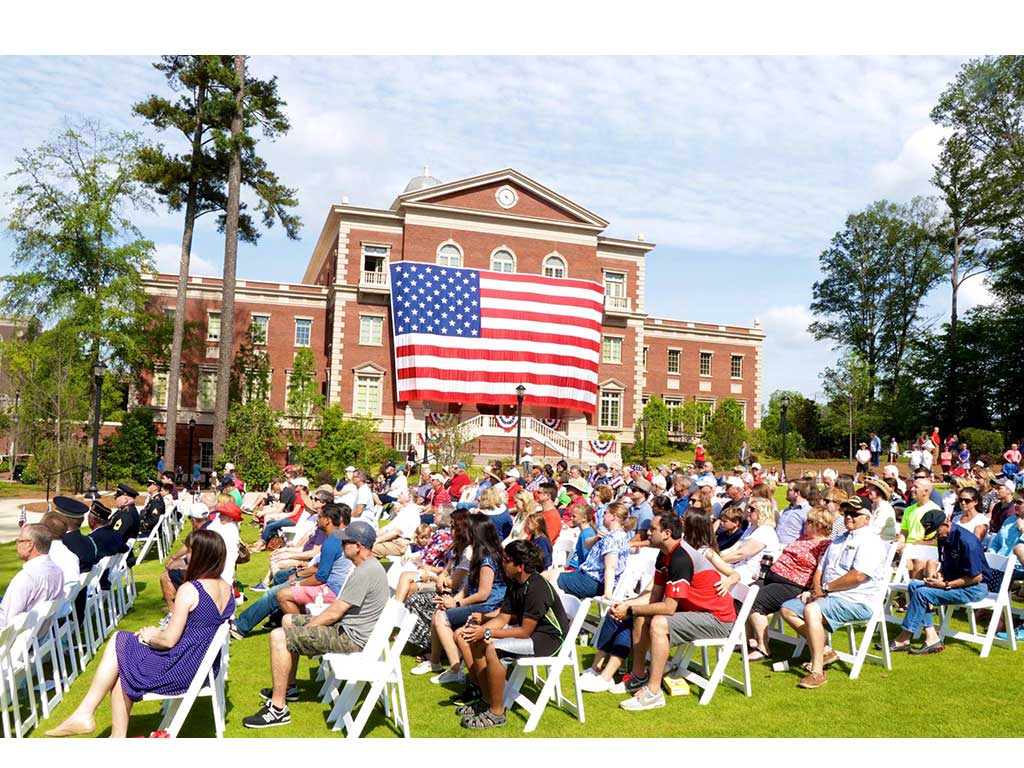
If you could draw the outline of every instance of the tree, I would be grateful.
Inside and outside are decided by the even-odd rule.
[[[113,481],[132,480],[140,483],[155,475],[157,437],[152,412],[145,408],[136,408],[129,411],[123,416],[121,426],[108,440],[103,465],[103,473],[106,478]]]
[[[830,247],[819,258],[823,279],[814,283],[811,309],[817,318],[807,329],[819,340],[829,339],[842,348],[856,352],[865,365],[868,376],[868,401],[874,401],[880,377],[885,377],[890,392],[898,391],[907,343],[921,325],[920,309],[923,298],[942,276],[941,262],[931,229],[935,205],[916,198],[908,207],[881,200],[847,218],[845,228],[834,236]]]
[[[177,393],[185,331],[185,306],[193,232],[198,217],[217,212],[220,230],[224,230],[227,205],[225,186],[229,173],[231,153],[218,137],[229,128],[235,105],[231,88],[235,76],[231,57],[215,56],[174,55],[165,57],[153,66],[164,74],[172,91],[181,93],[176,102],[156,95],[134,105],[133,112],[153,124],[158,130],[173,129],[189,144],[186,154],[169,153],[163,146],[147,146],[140,151],[139,176],[173,212],[184,210],[184,217],[175,319],[169,366],[165,446],[171,462],[175,453],[178,400]],[[241,183],[256,194],[266,227],[279,220],[290,238],[298,237],[299,219],[285,209],[295,205],[294,191],[283,186],[249,144],[243,149],[241,159]],[[281,110],[283,103],[276,96],[276,81],[251,80],[248,86],[247,114],[260,123],[265,137],[272,138],[285,133],[290,127]],[[256,243],[260,233],[243,205],[239,203],[238,236],[248,243]]]
[[[704,433],[703,440],[708,451],[716,462],[727,462],[736,460],[742,443],[747,437],[744,425],[742,406],[733,398],[727,398],[720,403],[713,413]]]
[[[227,436],[222,454],[216,455],[217,466],[222,466],[227,461],[233,462],[244,480],[253,488],[264,487],[279,471],[271,456],[285,449],[279,427],[280,415],[263,400],[255,399],[246,403],[234,402],[229,412]]]
[[[458,414],[443,414],[439,422],[430,424],[429,434],[428,455],[433,455],[433,461],[443,466],[449,466],[460,461],[470,464],[470,458],[467,454],[465,448],[467,442],[464,428]]]
[[[825,420],[836,432],[847,433],[849,441],[848,459],[852,461],[854,452],[853,445],[855,435],[865,434],[867,430],[877,430],[872,418],[870,372],[868,365],[857,352],[851,351],[844,356],[835,367],[827,367],[819,376],[828,399],[825,411]]]
[[[671,412],[662,399],[655,395],[649,399],[643,410],[643,416],[647,421],[646,447],[648,456],[662,456],[668,451],[668,430],[671,418]],[[642,452],[644,443],[644,428],[642,423],[638,423],[635,428],[634,445],[632,455],[638,455],[638,450]]]
[[[141,145],[137,134],[109,132],[93,121],[70,124],[53,140],[18,155],[11,175],[17,184],[7,198],[12,208],[5,222],[16,243],[12,256],[15,272],[2,278],[4,288],[0,306],[5,312],[49,322],[62,321],[68,330],[77,332],[93,360],[104,359],[115,372],[126,373],[140,364],[150,320],[145,310],[145,297],[140,273],[151,268],[152,243],[142,237],[129,218],[134,211],[151,208],[147,191],[135,178],[135,158]]]
[[[308,348],[301,348],[295,354],[289,378],[286,402],[286,414],[293,424],[298,423],[297,461],[302,464],[306,443],[306,429],[317,429],[316,422],[323,400],[316,374],[315,360],[312,350]]]
[[[234,299],[237,265],[237,248],[242,214],[240,191],[243,179],[243,167],[250,163],[262,171],[255,186],[265,226],[270,226],[279,219],[290,237],[297,237],[301,219],[287,210],[297,205],[293,190],[280,185],[277,179],[255,155],[255,139],[249,130],[260,124],[266,133],[268,125],[276,125],[279,132],[287,131],[288,123],[281,109],[285,105],[277,96],[275,78],[269,81],[247,80],[245,56],[237,55],[233,57],[233,77],[230,82],[234,105],[230,120],[230,136],[218,135],[218,146],[229,155],[227,183],[227,198],[224,222],[225,246],[218,383],[213,435],[214,449],[217,453],[225,438],[230,375],[233,352],[233,329]]]
[[[304,466],[307,472],[313,475],[326,472],[335,478],[343,477],[346,466],[374,466],[385,460],[390,451],[376,435],[377,421],[363,417],[345,417],[340,405],[333,404],[326,407],[322,412],[319,438],[315,446],[307,450],[304,457]]]
[[[253,328],[250,327],[232,362],[228,385],[230,402],[247,402],[254,399],[267,400],[270,386],[270,371],[268,355],[261,349],[257,348],[256,341],[253,337]]]

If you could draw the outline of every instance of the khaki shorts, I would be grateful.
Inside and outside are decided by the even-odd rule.
[[[335,625],[310,627],[305,625],[314,617],[307,615],[292,615],[292,626],[284,629],[288,652],[310,657],[330,653],[358,653],[363,649],[355,643]]]

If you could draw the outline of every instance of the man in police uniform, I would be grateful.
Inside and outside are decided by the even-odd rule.
[[[115,510],[109,521],[110,528],[120,536],[122,544],[126,543],[129,539],[138,537],[141,525],[141,518],[135,504],[135,500],[139,492],[125,483],[121,483],[117,487],[114,497]]]
[[[55,496],[52,501],[54,507],[64,520],[67,530],[61,540],[68,549],[78,557],[80,572],[88,572],[99,559],[95,544],[92,540],[83,534],[80,529],[89,510],[88,506],[80,501],[71,497],[63,496]]]
[[[161,484],[156,478],[152,478],[148,480],[147,489],[150,499],[140,513],[140,536],[145,537],[156,527],[166,510],[163,494],[161,492]]]

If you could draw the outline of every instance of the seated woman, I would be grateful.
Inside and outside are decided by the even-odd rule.
[[[417,615],[418,620],[410,637],[409,643],[429,653],[431,642],[431,625],[436,606],[434,602],[436,595],[459,590],[468,571],[471,554],[467,529],[468,509],[457,509],[449,513],[444,513],[439,519],[440,526],[432,535],[419,560],[418,570],[405,572],[400,575],[394,598],[404,604],[407,609]]]
[[[528,516],[524,529],[523,539],[530,541],[537,545],[541,550],[544,556],[545,562],[545,569],[551,568],[553,560],[553,546],[547,534],[547,526],[543,513],[539,512],[535,512]]]
[[[495,486],[481,490],[477,502],[480,513],[488,518],[494,525],[498,533],[499,542],[509,536],[513,526],[513,521],[506,507],[508,497],[503,488]]]
[[[740,573],[742,582],[749,585],[759,576],[762,557],[769,556],[774,559],[781,553],[781,546],[775,530],[777,515],[770,502],[762,498],[753,498],[749,503],[747,512],[748,526],[738,543],[721,553],[722,558]]]
[[[823,507],[828,514],[831,521],[831,526],[829,538],[833,540],[844,534],[846,530],[843,516],[840,508],[841,504],[849,499],[848,493],[844,490],[838,487],[833,487],[826,492],[823,498]]]
[[[608,600],[612,600],[615,585],[624,570],[629,551],[629,533],[625,526],[632,518],[621,520],[613,509],[618,506],[623,506],[624,514],[629,515],[624,506],[612,504],[605,513],[604,523],[608,533],[601,536],[589,550],[582,544],[583,560],[576,570],[545,575],[553,576],[559,589],[582,599],[601,595]],[[573,517],[587,513],[580,511],[592,508],[578,506],[573,513]]]
[[[312,510],[312,504],[309,497],[307,484],[305,478],[297,478],[292,482],[295,486],[296,495],[291,514],[283,513],[276,515],[268,515],[267,518],[275,517],[276,518],[265,522],[260,539],[250,546],[250,552],[255,553],[264,551],[270,541],[281,528],[297,525],[303,517],[307,510]]]
[[[466,623],[472,613],[490,614],[500,608],[506,591],[501,564],[503,552],[497,530],[488,517],[471,513],[467,518],[467,536],[471,553],[468,564],[462,563],[455,567],[469,566],[461,587],[455,594],[438,594],[434,601],[436,607],[431,624],[430,659],[412,670],[416,675],[431,672],[442,672],[431,680],[441,684],[460,681],[462,677],[460,670],[461,660],[453,632]],[[442,650],[450,666],[443,671],[440,663]]]
[[[231,586],[220,578],[226,559],[224,539],[214,531],[198,530],[191,533],[191,553],[185,582],[178,591],[170,622],[164,630],[148,625],[137,632],[119,631],[107,646],[85,698],[61,725],[47,732],[47,736],[66,736],[92,733],[96,727],[94,715],[104,698],[110,695],[112,716],[111,737],[125,739],[131,707],[147,693],[172,696],[184,693],[219,627],[233,614],[235,605]]]
[[[983,543],[989,531],[990,518],[980,513],[981,495],[976,488],[968,486],[960,489],[958,496],[958,503],[962,512],[952,518],[952,522],[975,534]]]
[[[503,546],[507,543],[524,537],[524,531],[527,518],[537,510],[537,503],[533,495],[530,491],[523,490],[516,493],[513,500],[513,509],[512,526],[510,532],[503,540]]]
[[[566,565],[566,570],[577,570],[584,561],[589,551],[588,542],[598,535],[595,524],[596,514],[595,508],[588,505],[574,507],[572,519],[572,525],[580,530],[574,550]]]
[[[805,530],[805,535],[786,546],[771,567],[756,598],[747,622],[748,640],[751,646],[750,660],[758,660],[770,657],[767,640],[768,616],[778,611],[784,602],[798,596],[809,588],[812,577],[831,542],[832,521],[830,512],[819,507],[809,510]]]

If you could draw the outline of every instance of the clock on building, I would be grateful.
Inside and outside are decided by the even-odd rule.
[[[516,205],[518,198],[516,191],[511,186],[503,186],[496,191],[496,199],[498,203],[502,208],[509,209]]]

